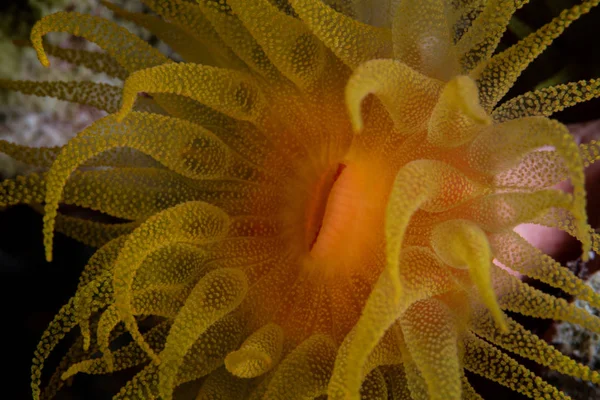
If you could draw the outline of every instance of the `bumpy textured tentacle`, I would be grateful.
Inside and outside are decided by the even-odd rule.
[[[375,94],[387,108],[398,132],[405,135],[411,134],[424,128],[436,102],[436,98],[441,88],[441,82],[427,78],[398,61],[390,60],[373,60],[363,64],[355,70],[346,87],[346,103],[349,109],[353,128],[359,132],[363,126],[363,121],[360,107],[363,100],[368,94]]]
[[[159,360],[152,350],[144,343],[134,318],[131,306],[132,300],[131,288],[137,271],[148,253],[170,243],[184,242],[199,245],[207,241],[216,239],[226,234],[229,222],[227,215],[219,209],[202,202],[187,202],[164,211],[149,219],[130,235],[124,245],[115,263],[114,272],[114,297],[118,313],[135,340],[139,342],[140,346],[147,351],[154,360]],[[177,216],[175,220],[171,218]]]
[[[229,0],[228,3],[235,13],[265,52],[275,67],[286,77],[301,87],[306,88],[313,86],[315,81],[321,77],[326,60],[326,54],[323,44],[311,34],[304,23],[280,11],[267,0],[259,0],[250,5],[246,2],[241,0]]]
[[[263,398],[267,400],[298,400],[306,398],[315,398],[325,393],[335,358],[336,346],[328,336],[316,335],[307,339],[283,359],[269,383],[268,388]]]
[[[229,354],[225,360],[225,365],[228,371],[234,375],[243,378],[249,378],[259,376],[271,370],[279,361],[283,348],[284,332],[278,325],[271,323],[264,326],[250,336],[246,340],[238,350]]]
[[[202,44],[195,40],[190,38],[187,34],[176,26],[157,17],[146,14],[129,12],[109,2],[103,1],[101,3],[112,11],[115,15],[133,22],[142,27],[146,28],[187,61],[197,63],[210,65],[214,63],[213,58],[208,51],[201,52]]]
[[[168,400],[172,398],[172,392],[175,386],[177,373],[185,355],[198,337],[217,321],[235,309],[243,300],[247,292],[248,284],[244,273],[238,269],[229,269],[223,268],[210,272],[198,282],[190,294],[174,321],[165,345],[164,350],[160,353],[159,378],[159,392],[162,398]]]
[[[300,17],[312,32],[346,64],[352,68],[355,68],[365,61],[381,58],[390,58],[392,51],[391,40],[391,33],[389,29],[375,27],[361,23],[332,9],[318,0],[291,0],[290,2]]]
[[[446,81],[459,74],[460,70],[459,62],[453,41],[453,33],[449,21],[450,4],[443,0],[428,0],[417,2],[400,2],[395,11],[392,28],[393,35],[394,57],[415,70],[425,75],[439,80]]]
[[[467,73],[477,66],[481,62],[489,59],[497,46],[514,12],[530,0],[489,0],[480,13],[466,32],[456,44],[457,48],[456,50],[461,62],[463,73]]]
[[[129,72],[170,62],[168,58],[139,38],[120,26],[101,18],[72,12],[59,12],[43,18],[34,25],[31,32],[31,42],[38,55],[41,64],[47,67],[50,65],[42,43],[42,37],[49,32],[68,32],[85,38],[97,44],[118,62],[124,68]],[[128,43],[128,51],[122,51],[122,43]]]
[[[510,231],[500,234],[495,234],[490,236],[490,242],[495,250],[494,253],[499,261],[511,269],[533,278],[537,279],[550,285],[559,288],[568,293],[590,303],[594,307],[600,307],[600,294],[596,293],[592,288],[566,268],[562,266],[556,261],[533,246],[515,232]]]
[[[123,90],[123,103],[121,109],[116,115],[118,122],[122,120],[133,107],[137,94],[142,91],[153,93],[169,93],[181,95],[191,98],[229,116],[243,120],[256,121],[261,115],[265,106],[260,90],[253,79],[249,76],[240,72],[207,66],[188,63],[170,64],[146,69],[133,73],[125,82]]]
[[[506,332],[507,328],[504,315],[500,309],[492,289],[490,267],[493,255],[485,232],[475,224],[469,221],[461,220],[450,220],[438,225],[433,229],[431,243],[436,252],[445,263],[455,268],[468,268],[472,280],[477,288],[484,303],[490,311],[501,330]]]
[[[461,383],[462,369],[458,345],[461,329],[456,318],[452,313],[447,305],[437,299],[429,299],[420,301],[412,305],[400,318],[400,324],[406,344],[416,365],[426,382],[429,398],[433,400],[450,399],[461,400]]]
[[[486,342],[472,335],[465,340],[465,368],[477,374],[499,383],[525,395],[531,398],[538,399],[562,399],[567,400],[568,397],[525,368],[516,361]]]
[[[492,116],[496,122],[503,122],[509,120],[533,116],[549,116],[564,109],[600,96],[600,79],[590,79],[553,86],[529,92],[513,98],[503,103],[494,109]]]
[[[203,55],[201,57],[211,57],[218,66],[244,70],[248,67],[241,61],[227,44],[225,40],[218,34],[208,18],[202,12],[200,7],[196,4],[180,0],[143,0],[141,1],[158,14],[185,32],[203,46],[195,49],[194,53]]]
[[[57,99],[90,106],[112,113],[118,110],[121,99],[121,88],[107,84],[90,82],[46,82],[26,81],[0,80],[0,87],[27,94],[42,97],[46,96],[58,98]]]
[[[505,333],[501,333],[494,325],[493,321],[486,315],[475,317],[475,323],[473,327],[474,332],[492,343],[526,358],[531,359],[539,363],[559,372],[595,383],[600,382],[600,373],[593,371],[588,367],[569,358],[510,318],[508,318],[509,330]]]
[[[45,212],[45,244],[47,252],[47,258],[51,259],[52,233],[58,206],[65,183],[72,172],[85,161],[105,151],[120,147],[131,147],[149,154],[173,169],[190,177],[217,177],[225,172],[222,168],[238,172],[245,170],[231,161],[231,152],[216,138],[198,126],[182,120],[151,114],[131,113],[123,123],[117,125],[115,115],[110,115],[94,123],[66,145],[48,173]],[[164,135],[170,135],[172,147],[162,146],[158,139]],[[145,129],[145,136],[140,136],[135,134],[138,129]],[[168,155],[180,153],[183,157],[175,159]],[[198,135],[188,134],[197,131]]]
[[[89,51],[81,49],[76,49],[64,48],[47,43],[43,43],[43,50],[49,55],[71,64],[85,67],[97,73],[104,73],[109,76],[123,80],[127,77],[128,71],[121,66],[113,57],[105,53],[94,51]],[[16,46],[22,46],[33,47],[30,41],[15,41]]]
[[[492,110],[514,83],[523,70],[540,54],[573,22],[599,4],[599,0],[588,0],[563,12],[551,22],[547,24],[510,48],[493,57],[488,61],[483,63],[469,74],[477,80],[483,107],[487,110]]]

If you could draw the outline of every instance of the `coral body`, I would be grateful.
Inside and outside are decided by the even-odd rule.
[[[503,313],[509,311],[535,317],[565,320],[600,333],[600,319],[565,301],[542,293],[505,271],[505,267],[560,288],[598,308],[600,295],[514,232],[514,226],[527,222],[559,228],[581,240],[583,257],[599,249],[600,237],[586,224],[583,168],[599,159],[598,143],[578,146],[564,126],[548,117],[554,112],[600,95],[596,79],[532,91],[498,105],[524,68],[573,22],[599,3],[590,0],[568,10],[514,46],[493,54],[512,14],[527,1],[489,0],[426,1],[262,0],[142,0],[157,16],[128,12],[106,3],[116,14],[150,29],[187,61],[175,63],[127,31],[101,18],[74,13],[56,13],[36,23],[30,38],[42,64],[49,67],[48,54],[124,79],[123,88],[89,82],[1,82],[14,90],[91,105],[109,112],[60,148],[27,148],[0,141],[0,150],[17,159],[43,168],[45,172],[3,182],[2,204],[43,204],[45,253],[51,260],[53,231],[60,231],[99,248],[85,268],[76,294],[51,323],[36,351],[32,373],[33,398],[52,397],[74,374],[104,374],[137,366],[139,371],[115,398],[177,398],[180,384],[197,381],[197,399],[443,399],[480,398],[466,378],[464,370],[486,377],[532,398],[568,398],[511,358],[510,352],[571,376],[599,384],[600,374],[568,358]],[[59,340],[76,327],[82,333],[41,393],[42,365]],[[72,33],[100,45],[105,54],[44,47],[43,35],[56,31]],[[126,220],[116,225],[60,214],[59,204],[76,205]],[[565,179],[571,181],[572,195],[551,188]]]

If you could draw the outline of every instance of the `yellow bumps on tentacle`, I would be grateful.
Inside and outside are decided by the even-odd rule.
[[[468,370],[497,382],[531,398],[552,400],[557,399],[570,399],[567,396],[535,375],[509,356],[503,353],[495,347],[471,334],[470,336],[465,339],[465,368]]]
[[[404,135],[409,135],[425,128],[430,114],[433,109],[442,86],[441,82],[428,78],[399,61],[391,60],[372,60],[362,64],[355,70],[346,87],[346,103],[348,107],[353,127],[356,131],[362,130],[363,120],[360,108],[362,102],[368,94],[374,94],[379,98],[388,110],[398,132]]]
[[[44,242],[47,260],[52,259],[52,249],[53,229],[63,189],[70,174],[84,162],[106,151],[121,147],[130,147],[148,154],[175,170],[192,178],[221,176],[228,167],[230,156],[229,149],[215,137],[198,126],[179,119],[150,114],[138,113],[134,112],[130,114],[123,123],[117,125],[115,115],[110,115],[99,120],[81,132],[64,147],[50,169],[46,178],[47,185],[44,221]],[[160,139],[164,135],[169,135],[171,139],[168,146],[161,144]],[[145,134],[141,136],[135,134],[137,129],[143,129]],[[180,154],[175,159],[171,154]],[[236,171],[244,171],[238,167]]]
[[[492,116],[496,122],[503,122],[509,120],[531,116],[549,116],[566,108],[592,99],[600,96],[600,79],[591,79],[557,85],[529,92],[513,98],[503,103],[494,109]]]
[[[283,347],[284,334],[281,328],[275,324],[270,323],[264,326],[250,336],[242,345],[239,350],[231,353],[225,358],[225,365],[228,371],[234,375],[243,378],[250,378],[262,375],[270,370],[278,363]]]
[[[332,370],[337,348],[334,343],[328,336],[316,335],[307,339],[283,359],[279,367],[275,370],[274,375],[263,398],[265,400],[301,400],[309,398],[315,398],[326,393],[327,383]]]
[[[152,68],[148,68],[131,74],[125,82],[123,90],[123,102],[116,117],[119,122],[131,111],[138,93],[142,91],[152,93],[168,93],[181,95],[191,98],[233,118],[250,121],[256,121],[261,115],[265,107],[264,100],[256,83],[249,75],[239,72],[213,67],[187,63],[169,64]]]
[[[485,232],[472,222],[463,220],[451,220],[438,225],[434,228],[431,239],[432,245],[439,257],[447,264],[454,268],[462,269],[467,268],[474,284],[482,298],[483,302],[490,311],[501,330],[506,332],[507,328],[505,317],[501,311],[492,288],[490,269],[493,256]]]
[[[0,88],[8,89],[20,92],[29,95],[54,97],[61,100],[87,105],[112,113],[118,110],[121,99],[121,88],[107,84],[90,82],[63,82],[65,81],[51,82],[21,81],[4,80],[0,80]]]
[[[155,35],[160,40],[161,40],[188,62],[193,62],[210,65],[213,61],[211,57],[206,52],[202,54],[199,50],[201,44],[194,40],[189,38],[187,34],[176,26],[155,16],[142,13],[137,13],[129,12],[111,3],[101,0],[101,4],[111,10],[115,15],[136,23],[138,25],[147,29]]]
[[[508,331],[504,333],[500,332],[490,318],[484,315],[479,315],[474,320],[473,331],[490,342],[524,357],[528,358],[559,372],[595,383],[600,382],[600,373],[593,371],[588,367],[569,358],[510,318],[506,318],[509,326]]]
[[[96,73],[103,73],[111,77],[123,80],[127,77],[128,71],[121,66],[115,59],[108,54],[95,51],[91,51],[79,49],[64,48],[44,42],[43,47],[46,54],[57,58],[70,64],[85,67]],[[32,44],[28,41],[15,40],[13,43],[18,46],[23,46],[32,47]]]
[[[328,47],[346,64],[352,68],[358,67],[361,63],[378,58],[390,58],[392,53],[391,38],[391,33],[389,29],[376,27],[364,24],[338,12],[326,5],[320,0],[290,0],[290,3],[303,21],[314,34],[318,38]]]
[[[186,354],[199,336],[206,332],[209,327],[235,309],[244,299],[248,289],[248,283],[245,275],[240,269],[222,268],[210,272],[198,282],[186,300],[184,305],[176,317],[174,321],[166,341],[165,347],[160,354],[159,377],[159,392],[162,398],[168,400],[172,398],[172,392],[175,387],[177,374]]]
[[[236,400],[240,399],[249,383],[249,381],[241,379],[231,374],[223,367],[221,368],[209,375],[209,376],[204,382],[195,399],[196,400]]]
[[[496,259],[511,269],[525,275],[539,280],[590,303],[593,307],[600,308],[600,294],[595,292],[592,288],[574,274],[569,269],[565,268],[556,261],[533,246],[515,232],[510,232],[490,235],[490,243],[495,250]]]
[[[460,72],[458,59],[453,41],[453,27],[449,25],[449,16],[450,6],[446,0],[424,0],[417,2],[401,2],[395,11],[392,29],[393,35],[394,57],[415,70],[427,76],[444,81],[448,81]]]
[[[200,245],[208,241],[219,239],[225,235],[229,227],[229,217],[221,210],[204,202],[187,202],[166,210],[149,219],[129,236],[115,262],[114,271],[114,297],[119,315],[132,336],[139,344],[155,361],[159,361],[154,352],[143,340],[133,315],[132,304],[132,287],[135,275],[145,257],[152,251],[171,243],[186,242],[190,244]]]
[[[366,377],[361,387],[360,394],[360,398],[363,400],[388,400],[388,393],[387,386],[384,375],[377,369],[373,369]]]
[[[473,80],[465,76],[458,76],[446,84],[432,113],[428,125],[428,133],[427,138],[429,142],[436,146],[445,147],[457,147],[469,141],[479,134],[482,127],[492,123],[491,119],[480,105],[477,86]]]
[[[427,384],[429,399],[434,400],[461,400],[461,363],[458,344],[462,330],[456,318],[448,306],[436,298],[420,301],[410,306],[400,319],[400,323],[406,344],[412,358]]]
[[[31,32],[31,42],[36,51],[41,64],[48,68],[50,64],[42,45],[42,37],[49,32],[65,32],[83,37],[97,44],[109,54],[116,59],[119,64],[129,72],[162,64],[171,61],[138,37],[118,25],[101,18],[72,12],[59,12],[44,17],[35,24]],[[127,51],[123,51],[123,44],[127,44]]]
[[[323,45],[317,38],[312,35],[304,23],[280,11],[267,0],[257,0],[251,3],[244,0],[229,0],[228,3],[232,9],[238,16],[244,25],[263,49],[270,60],[284,76],[301,87],[308,88],[319,78],[325,66],[326,53]]]
[[[557,37],[572,23],[584,14],[588,13],[592,8],[599,4],[600,0],[589,0],[564,11],[552,21],[508,49],[493,57],[488,61],[483,63],[469,74],[478,82],[483,107],[487,110],[491,110],[509,90],[523,70]]]
[[[582,258],[587,259],[591,244],[586,226],[584,177],[583,172],[583,162],[577,145],[565,126],[555,121],[540,117],[529,117],[492,126],[484,133],[477,137],[470,147],[468,156],[470,165],[477,170],[488,173],[500,172],[511,167],[528,152],[545,145],[550,145],[554,146],[565,162],[573,189],[573,202],[572,211],[577,222],[577,229],[582,239]]]

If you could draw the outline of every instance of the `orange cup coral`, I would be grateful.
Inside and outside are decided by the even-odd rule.
[[[115,398],[173,398],[182,383],[198,381],[197,399],[311,399],[326,395],[330,399],[480,399],[465,377],[465,370],[488,378],[532,398],[568,398],[511,358],[505,350],[569,375],[600,384],[600,374],[564,356],[504,313],[508,311],[535,317],[572,321],[600,334],[600,320],[565,301],[540,292],[498,267],[496,261],[600,307],[600,295],[512,230],[525,221],[559,228],[581,240],[584,257],[600,248],[600,237],[586,222],[583,168],[600,158],[598,143],[578,146],[562,124],[547,118],[554,112],[600,95],[598,80],[583,81],[530,92],[497,105],[522,72],[565,28],[600,2],[590,0],[568,10],[514,46],[493,54],[513,12],[528,1],[488,0],[353,1],[335,0],[142,0],[159,16],[131,13],[106,3],[116,14],[148,28],[187,60],[176,63],[114,23],[78,13],[58,13],[44,18],[34,26],[30,39],[43,65],[50,65],[46,53],[124,79],[123,88],[89,82],[1,82],[14,90],[92,105],[109,112],[60,148],[29,149],[1,141],[0,149],[17,159],[45,168],[45,172],[3,182],[2,204],[44,203],[44,244],[50,261],[54,229],[99,248],[84,270],[77,292],[49,326],[36,352],[32,371],[34,399],[40,398],[42,365],[64,334],[78,326],[82,334],[46,386],[45,395],[52,398],[65,380],[80,373],[101,374],[137,367],[139,371]],[[89,53],[44,46],[42,36],[59,30],[97,43],[106,53]],[[59,214],[60,202],[94,210],[128,221],[114,225]],[[551,188],[567,178],[574,189],[572,195]]]

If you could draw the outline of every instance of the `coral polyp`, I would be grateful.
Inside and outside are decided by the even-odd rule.
[[[33,28],[30,40],[43,66],[50,67],[51,56],[123,79],[123,88],[91,82],[0,82],[13,90],[90,105],[108,112],[60,148],[28,148],[1,141],[0,150],[43,171],[3,182],[1,204],[41,204],[47,260],[51,260],[54,231],[62,232],[98,249],[83,271],[76,293],[50,324],[35,353],[32,375],[33,398],[53,397],[67,381],[81,374],[107,374],[131,368],[137,372],[114,398],[178,398],[183,383],[196,382],[198,399],[479,399],[465,371],[490,379],[531,398],[564,399],[569,398],[511,357],[511,353],[591,383],[600,384],[600,373],[565,356],[505,313],[573,322],[600,334],[600,319],[566,301],[541,292],[518,278],[511,270],[546,283],[599,307],[600,295],[512,230],[522,222],[559,228],[580,240],[583,259],[600,248],[600,236],[587,224],[584,167],[600,159],[599,143],[578,145],[563,124],[549,118],[555,112],[600,95],[597,80],[581,81],[530,92],[500,103],[525,68],[571,24],[600,2],[584,0],[506,50],[495,52],[512,14],[528,1],[488,0],[363,1],[303,0],[142,0],[155,14],[130,13],[106,2],[113,13],[147,28],[185,60],[177,63],[113,22],[69,11],[44,17]],[[63,31],[96,43],[104,52],[65,51],[43,43],[44,35]],[[73,329],[80,334],[52,377],[42,377],[42,367],[56,345]],[[98,211],[126,222],[112,223],[64,214],[61,204]],[[573,193],[560,192],[554,185],[569,180]]]

